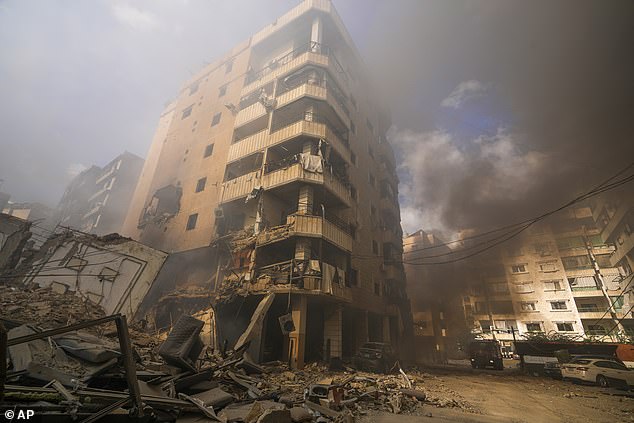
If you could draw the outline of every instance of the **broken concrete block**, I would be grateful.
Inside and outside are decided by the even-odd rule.
[[[407,396],[413,397],[420,401],[425,401],[426,397],[426,393],[422,391],[411,389],[401,389],[401,393],[402,393]]]
[[[284,410],[274,409],[268,409],[261,415],[257,421],[257,423],[292,423],[290,411],[285,409]]]
[[[312,421],[313,417],[309,411],[302,407],[292,407],[290,410],[291,420],[296,423],[301,422],[305,422]]]
[[[211,407],[215,409],[221,408],[226,405],[234,401],[234,397],[230,394],[218,387],[213,389],[193,395],[191,396],[203,402],[206,407]]]

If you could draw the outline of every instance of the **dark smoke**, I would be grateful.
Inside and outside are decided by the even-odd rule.
[[[379,2],[373,39],[367,41],[364,53],[392,108],[395,128],[390,137],[402,155],[401,195],[405,230],[433,226],[452,231],[464,228],[488,228],[518,221],[556,207],[611,175],[634,159],[634,1],[484,1],[417,1]],[[445,100],[460,84],[470,81],[473,89],[458,108]]]

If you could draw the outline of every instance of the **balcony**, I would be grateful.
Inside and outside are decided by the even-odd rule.
[[[387,280],[403,281],[405,280],[403,268],[399,264],[391,262],[387,262],[383,264],[383,268],[386,281]]]
[[[350,160],[350,153],[348,148],[347,133],[336,132],[328,121],[319,117],[309,113],[305,113],[297,120],[268,135],[266,130],[264,130],[238,141],[230,146],[228,157],[228,162],[234,161],[269,147],[273,146],[302,135],[320,139],[325,139],[349,164]]]
[[[349,189],[333,174],[326,168],[323,173],[308,172],[304,170],[301,163],[297,163],[286,168],[273,171],[264,175],[263,182],[264,188],[268,190],[283,185],[299,181],[299,182],[323,185],[329,191],[342,201],[346,206],[351,206],[351,199]]]
[[[296,214],[287,216],[287,224],[280,227],[275,227],[263,232],[258,235],[257,241],[257,245],[261,246],[280,241],[288,238],[294,236],[322,238],[342,249],[349,252],[352,250],[352,239],[349,233],[337,222],[332,221],[319,216],[304,214]]]
[[[609,312],[603,311],[590,311],[578,310],[580,318],[583,319],[593,319],[598,320],[602,318],[605,318],[610,319],[611,317]]]
[[[249,173],[223,183],[223,189],[220,203],[226,203],[247,196],[254,188],[262,186],[266,191],[287,184],[295,182],[299,182],[322,185],[348,207],[352,204],[349,189],[335,176],[326,169],[324,169],[324,173],[319,173],[309,172],[304,170],[301,163],[297,163],[287,168],[278,170],[265,174],[261,177],[261,171],[257,171]]]
[[[614,214],[610,219],[607,225],[602,229],[601,234],[601,238],[606,241],[613,233],[616,228],[621,222],[629,208],[624,204],[623,204],[617,208]]]
[[[314,83],[306,82],[282,94],[277,97],[276,108],[280,108],[296,101],[303,97],[307,97],[326,102],[335,112],[347,128],[350,128],[350,121],[349,112],[345,106],[345,102],[341,93],[333,84],[326,81]]]
[[[283,262],[261,267],[257,269],[258,279],[248,288],[252,291],[261,291],[281,293],[285,293],[289,292],[289,282],[291,267],[297,264],[294,259]],[[321,274],[317,271],[316,274],[297,277],[293,277],[292,289],[294,293],[301,293],[309,295],[325,295],[334,297],[348,302],[352,302],[352,290],[341,283],[323,283]]]
[[[571,287],[572,294],[574,298],[593,297],[603,297],[604,295],[602,291],[598,288],[594,287]]]
[[[309,64],[327,68],[341,87],[347,82],[347,78],[342,66],[334,56],[328,47],[315,42],[312,42],[301,46],[284,56],[276,59],[261,69],[247,74],[242,92],[243,96],[248,94],[262,87],[276,79],[295,71]]]
[[[246,124],[259,121],[268,116],[268,112],[262,103],[257,102],[239,111],[236,117],[234,124],[235,129]]]
[[[618,245],[618,249],[615,250],[610,258],[610,262],[614,267],[618,263],[630,252],[634,249],[634,234],[629,236],[623,236],[623,244]]]

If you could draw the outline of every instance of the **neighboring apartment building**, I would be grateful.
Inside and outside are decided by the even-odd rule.
[[[121,232],[135,188],[144,163],[143,159],[129,152],[124,152],[102,168],[93,166],[78,175],[69,184],[57,208],[55,219],[55,224],[89,233],[104,234]]]
[[[51,224],[51,218],[54,214],[54,210],[43,204],[35,202],[28,202],[16,203],[9,200],[2,211],[2,213],[22,219],[31,222],[30,231],[32,236],[33,246],[38,249],[48,237],[54,228],[54,225]]]
[[[596,227],[589,206],[563,212],[560,217],[546,225],[531,227],[526,235],[511,243],[505,244],[500,254],[489,256],[479,269],[475,269],[474,280],[469,291],[463,297],[465,316],[474,329],[474,333],[484,338],[497,338],[505,347],[512,348],[511,341],[524,335],[537,333],[566,335],[580,339],[591,337],[606,340],[619,340],[619,334],[634,335],[634,318],[629,295],[625,295],[630,285],[626,270],[622,266],[614,267],[610,258],[615,250],[614,246],[603,241],[600,236],[601,230]]]
[[[234,321],[243,327],[248,325],[236,315],[265,312],[260,345],[254,353],[257,358],[289,360],[297,368],[307,361],[353,355],[367,340],[398,343],[411,322],[405,293],[395,157],[385,135],[391,119],[370,90],[359,55],[330,0],[307,0],[192,77],[162,115],[126,221],[125,234],[164,251],[185,251],[214,245],[219,265],[210,282],[222,298],[216,307],[230,309],[232,301],[245,306],[233,310]],[[286,337],[279,327],[278,316],[291,314],[295,326]],[[275,301],[255,309],[261,297],[276,292]],[[225,333],[224,338],[234,342],[240,333]]]
[[[456,273],[456,267],[452,264],[437,266],[424,266],[419,264],[426,261],[421,258],[433,255],[451,254],[451,250],[448,245],[434,234],[420,230],[403,238],[405,268],[407,284],[407,292],[412,304],[412,311],[414,327],[414,339],[417,362],[443,362],[450,358],[465,358],[455,352],[464,341],[464,334],[468,332],[464,320],[460,298],[455,296],[460,279]]]

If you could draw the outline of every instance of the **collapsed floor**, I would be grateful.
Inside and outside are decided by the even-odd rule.
[[[121,332],[120,317],[109,318],[97,307],[75,295],[57,293],[47,289],[24,290],[0,286],[0,321],[8,332],[8,372],[0,380],[5,385],[1,404],[4,409],[34,409],[39,415],[60,421],[89,421],[143,417],[145,421],[300,422],[354,421],[355,417],[379,410],[395,413],[421,413],[424,402],[446,407],[459,407],[476,412],[454,392],[438,395],[421,388],[426,375],[416,371],[403,372],[397,365],[392,374],[382,375],[360,372],[344,366],[341,371],[331,371],[324,365],[315,363],[300,371],[291,371],[286,363],[272,362],[261,365],[255,364],[246,352],[248,343],[237,351],[219,351],[203,344],[200,334],[204,322],[189,316],[182,318],[169,333],[150,333],[140,322]],[[81,330],[61,331],[57,328],[88,321]],[[92,326],[90,320],[101,324]]]

